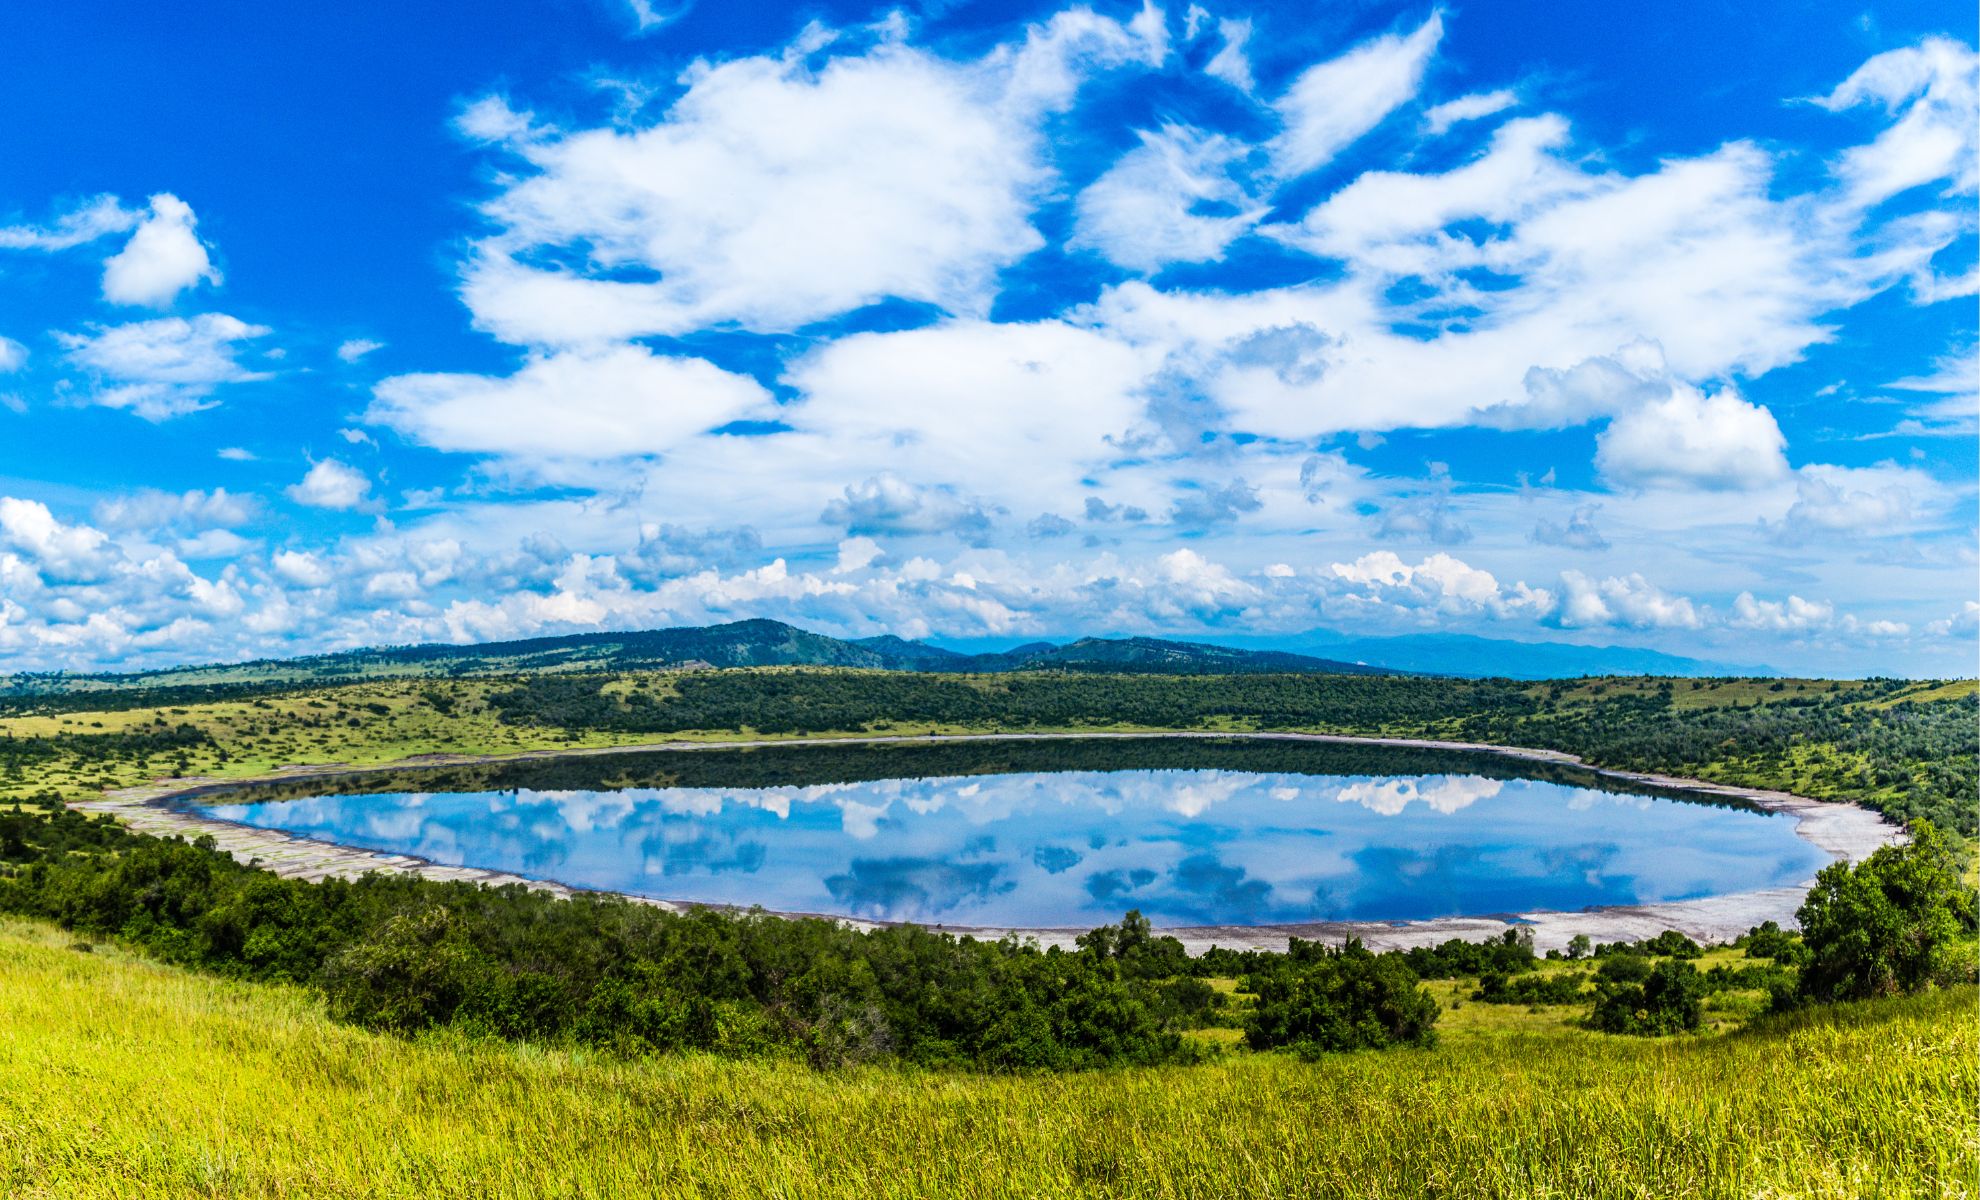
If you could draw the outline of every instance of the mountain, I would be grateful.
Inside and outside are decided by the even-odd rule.
[[[365,649],[301,658],[167,669],[127,674],[51,674],[0,676],[0,695],[39,695],[148,687],[198,687],[402,677],[503,674],[542,671],[659,669],[685,667],[825,666],[893,670],[979,672],[1051,669],[1127,673],[1221,673],[1288,672],[1370,674],[1394,671],[1292,653],[1139,637],[1116,639],[1084,638],[1061,646],[1040,641],[994,654],[965,654],[889,635],[846,641],[763,618],[717,625],[614,633],[590,633],[471,645],[424,645]]]
[[[1730,676],[1765,677],[1781,674],[1772,667],[1701,660],[1636,647],[1583,645],[1561,642],[1527,642],[1462,634],[1433,633],[1382,637],[1357,637],[1317,628],[1304,633],[1270,637],[1219,638],[1220,643],[1241,647],[1274,647],[1390,668],[1401,672],[1479,677],[1494,676],[1521,679],[1543,679],[1614,675],[1656,675],[1686,677]]]
[[[978,654],[964,660],[968,665],[947,669],[990,670],[1060,669],[1130,673],[1170,673],[1181,674],[1278,672],[1346,674],[1399,674],[1382,668],[1279,651],[1243,649],[1206,643],[1180,642],[1144,637],[1116,639],[1082,638],[1062,646],[1038,642],[998,654]]]

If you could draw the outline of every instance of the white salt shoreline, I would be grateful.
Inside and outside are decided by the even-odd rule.
[[[102,800],[76,802],[75,810],[109,813],[134,830],[163,836],[212,836],[220,850],[289,878],[354,878],[368,871],[404,872],[434,879],[522,885],[564,896],[576,890],[559,883],[322,842],[274,830],[258,829],[169,807],[199,789],[438,766],[601,755],[781,746],[1167,738],[1275,740],[1486,753],[1512,759],[1572,766],[1612,779],[1740,800],[1762,809],[1795,815],[1797,835],[1837,860],[1857,861],[1903,834],[1877,813],[1854,804],[1819,801],[1782,792],[1590,766],[1574,755],[1539,749],[1417,739],[1322,734],[1171,731],[1142,733],[1027,733],[658,743],[499,755],[432,755],[397,763],[358,767],[323,763],[245,779],[169,779],[144,787],[107,791]],[[1702,942],[1723,942],[1768,919],[1790,926],[1812,879],[1800,885],[1666,903],[1397,922],[1329,922],[1283,925],[1178,927],[1162,929],[1195,954],[1214,946],[1282,950],[1292,936],[1332,942],[1355,936],[1374,949],[1408,948],[1458,938],[1481,941],[1513,928],[1531,930],[1537,950],[1560,949],[1577,933],[1601,941],[1639,940],[1671,928]],[[1084,929],[939,926],[950,932],[990,938],[1013,935],[1067,948]],[[685,902],[628,897],[675,911],[693,906]],[[874,923],[840,918],[861,928]]]

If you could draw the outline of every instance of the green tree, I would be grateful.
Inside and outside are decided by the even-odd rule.
[[[1797,914],[1809,958],[1800,975],[1798,998],[1826,1002],[1912,993],[1926,988],[1952,971],[1951,953],[1962,935],[1975,931],[1975,896],[1963,885],[1956,856],[1944,836],[1927,821],[1914,823],[1907,843],[1883,847],[1854,867],[1841,862],[1824,869]]]

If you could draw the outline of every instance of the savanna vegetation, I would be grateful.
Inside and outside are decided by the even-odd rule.
[[[1576,754],[1597,765],[1686,776],[1867,804],[1903,821],[1921,817],[1968,838],[1980,830],[1980,711],[1974,682],[1606,679],[1545,683],[1322,674],[1166,675],[1047,671],[984,675],[777,668],[729,671],[578,673],[370,679],[333,685],[238,680],[94,692],[39,692],[0,697],[0,799],[52,789],[71,800],[165,775],[250,776],[298,762],[381,763],[445,753],[495,754],[669,740],[1025,731],[1293,731],[1418,737],[1540,747]]]
[[[1972,987],[1755,1017],[1735,1032],[1708,1033],[1733,1018],[1708,1004],[1707,1035],[1656,1039],[1590,1033],[1563,1011],[1470,1003],[1447,984],[1428,984],[1443,1006],[1435,1046],[1349,1054],[1215,1054],[1200,1062],[1069,1074],[970,1073],[870,1064],[825,1071],[698,1052],[629,1057],[572,1046],[508,1043],[442,1027],[404,1038],[330,1020],[316,991],[186,971],[99,941],[88,954],[51,924],[0,921],[0,1193],[12,1196],[611,1197],[1196,1197],[1234,1195],[1340,1197],[1934,1197],[1970,1195],[1980,1163],[1973,1113],[1980,1100],[1980,1048]]]
[[[1959,1195],[1980,1168],[1973,994],[1976,701],[1972,683],[1610,679],[1553,683],[1260,673],[1239,676],[1041,671],[986,675],[803,669],[591,672],[568,662],[556,673],[309,680],[188,677],[160,690],[22,692],[0,700],[0,932],[0,1190],[12,1194],[760,1194],[1868,1195]],[[1544,746],[1606,764],[1861,801],[1913,825],[1910,843],[1824,872],[1792,931],[1763,925],[1731,947],[1700,946],[1677,934],[1540,956],[1518,935],[1390,952],[1295,942],[1286,954],[1222,949],[1192,958],[1133,914],[1061,951],[906,927],[873,929],[389,876],[315,882],[278,878],[201,844],[140,836],[67,803],[163,776],[249,777],[292,763],[379,764],[668,740],[1175,729],[1203,732],[1318,731]],[[967,769],[1043,769],[1078,747],[1030,742],[962,756],[940,742],[881,754],[858,745],[611,758],[623,784],[692,784],[703,770],[783,783],[796,767],[849,779]],[[418,770],[428,787],[556,786],[568,763],[441,760]],[[1246,755],[1334,756],[1351,772],[1358,749],[1247,745]],[[1150,740],[1123,749],[1159,766],[1184,748]],[[1215,740],[1186,748],[1192,763],[1225,752]],[[1574,767],[1523,767],[1594,785]],[[1486,755],[1466,770],[1510,772]]]

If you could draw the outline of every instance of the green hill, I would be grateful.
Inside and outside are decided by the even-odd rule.
[[[1386,669],[1295,654],[1148,638],[1082,639],[1063,646],[1039,642],[1002,653],[966,655],[889,635],[848,642],[773,620],[753,619],[717,625],[642,631],[579,634],[470,645],[433,644],[363,649],[301,658],[175,668],[131,673],[72,674],[66,673],[0,676],[0,697],[122,690],[266,683],[330,682],[429,676],[455,677],[576,670],[619,671],[701,667],[807,666],[943,672],[993,672],[1042,669],[1171,674],[1237,673],[1398,674]]]

